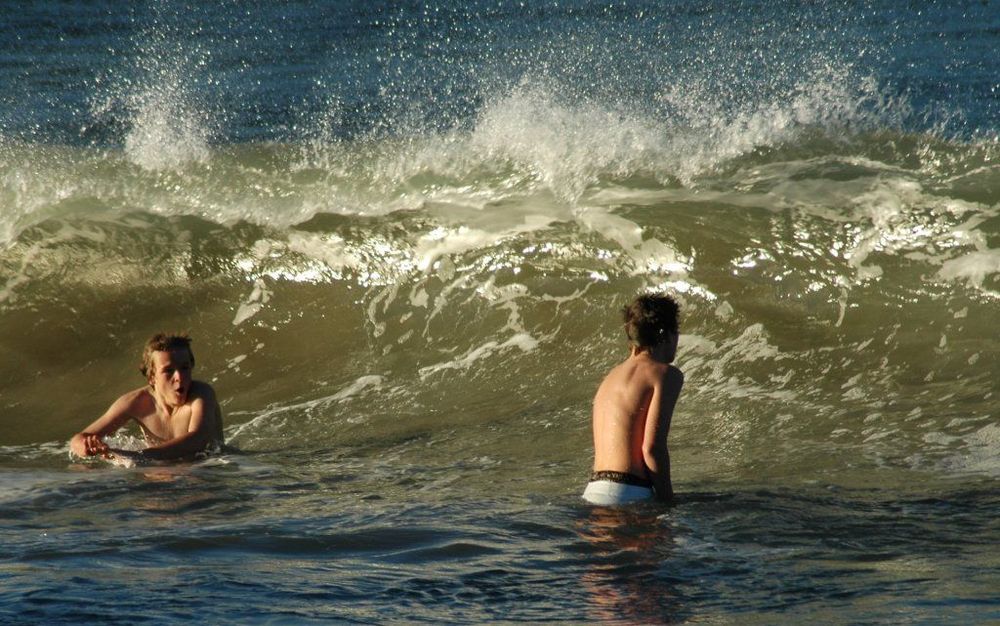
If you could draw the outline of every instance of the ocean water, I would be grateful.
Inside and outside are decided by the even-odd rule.
[[[997,1],[661,2],[189,3],[165,1],[0,3],[0,621],[6,623],[784,623],[986,624],[1000,622],[1000,332],[1000,5]],[[678,503],[602,510],[579,500],[591,463],[590,401],[605,371],[628,354],[617,311],[635,294],[650,288],[674,293],[684,308],[678,362],[687,377],[669,438]],[[143,340],[161,329],[191,331],[199,377],[216,386],[233,452],[200,463],[128,468],[70,458],[66,441],[142,380],[136,369]],[[138,448],[137,432],[124,430],[113,443]]]

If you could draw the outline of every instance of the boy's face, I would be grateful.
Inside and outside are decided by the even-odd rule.
[[[152,364],[149,381],[154,390],[168,405],[179,406],[185,404],[191,386],[193,366],[190,351],[184,348],[167,351],[157,351],[152,353]]]

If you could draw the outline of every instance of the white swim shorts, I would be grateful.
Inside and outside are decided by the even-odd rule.
[[[655,494],[648,482],[626,473],[602,471],[594,473],[584,492],[582,497],[592,504],[608,506],[653,499]]]

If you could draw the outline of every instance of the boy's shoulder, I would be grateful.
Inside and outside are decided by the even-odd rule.
[[[634,360],[635,367],[641,371],[656,374],[661,374],[666,372],[671,365],[662,361],[657,360],[647,353]]]
[[[151,408],[155,406],[155,401],[147,386],[143,386],[124,393],[114,403],[111,410],[119,414],[137,418],[150,412]]]
[[[214,398],[215,394],[214,386],[206,382],[198,380],[191,380],[191,391],[206,395]]]
[[[684,378],[683,372],[674,365],[670,363],[665,363],[652,359],[647,359],[642,365],[644,373],[660,382],[683,382]]]
[[[125,403],[130,406],[153,401],[153,397],[148,386],[143,386],[127,392],[123,394],[119,397],[118,402]]]
[[[667,364],[665,370],[662,375],[663,381],[667,384],[681,386],[684,382],[684,373],[678,368],[672,364]]]

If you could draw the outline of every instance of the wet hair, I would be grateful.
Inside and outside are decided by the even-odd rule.
[[[629,305],[622,308],[625,330],[630,342],[639,348],[651,348],[667,338],[667,334],[678,334],[679,304],[671,297],[661,293],[648,293],[637,296]]]
[[[191,342],[191,338],[186,334],[175,334],[157,333],[148,340],[145,345],[142,356],[142,360],[139,369],[143,376],[148,379],[150,373],[152,373],[152,367],[153,353],[160,351],[170,351],[182,349],[186,349],[190,355],[192,367],[194,364],[195,358],[190,346]]]

